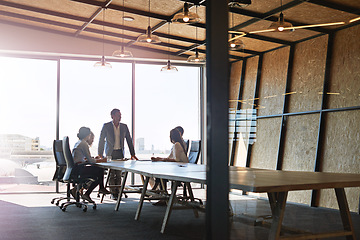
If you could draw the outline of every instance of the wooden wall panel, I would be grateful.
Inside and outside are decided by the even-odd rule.
[[[239,88],[240,82],[242,65],[242,61],[239,61],[231,65],[230,85],[230,89],[229,96],[230,100],[229,101],[229,105],[230,109],[234,109],[236,110],[238,99]]]
[[[322,36],[296,45],[295,50],[293,71],[290,92],[297,92],[289,95],[289,112],[300,112],[320,110],[321,106],[323,82],[325,75],[325,66],[328,36]],[[325,114],[324,139],[322,143],[323,153],[320,160],[322,172],[337,172],[360,173],[360,150],[359,146],[360,138],[360,110],[330,112]],[[329,82],[329,93],[340,93],[338,94],[327,94],[329,102],[327,108],[335,108],[353,106],[360,106],[360,44],[358,40],[360,35],[360,25],[338,31],[335,36],[332,63]],[[283,170],[313,171],[316,157],[317,139],[319,119],[319,113],[302,115],[287,116],[286,133],[284,140]],[[282,114],[283,98],[286,80],[289,48],[284,48],[264,54],[259,91],[259,101],[260,109],[256,115],[260,116]],[[261,118],[257,120],[256,142],[252,146],[250,167],[276,169],[281,117],[273,118]],[[248,59],[244,87],[243,104],[242,109],[251,109],[253,101],[258,62],[258,57]],[[319,203],[321,207],[338,208],[334,190],[320,190]],[[350,188],[346,190],[351,212],[359,212],[359,202],[360,188]],[[311,191],[289,192],[289,201],[310,204],[311,198]],[[247,149],[247,145],[243,142],[238,144],[235,165],[245,166]]]
[[[257,119],[257,125],[256,142],[253,144],[251,156],[251,162],[250,167],[257,168],[273,169],[274,170],[276,169],[277,157],[279,138],[280,132],[281,118],[271,118],[267,119]]]
[[[242,109],[251,109],[253,106],[253,102],[255,87],[257,72],[259,57],[254,57],[247,60],[246,70],[245,75],[244,88],[242,100]]]
[[[294,64],[289,98],[289,112],[299,112],[315,110],[319,110],[321,106],[322,93],[323,87],[325,69],[327,48],[327,36],[321,36],[321,37],[297,44],[295,48],[294,60]]]
[[[329,92],[332,93],[329,97],[329,103],[328,108],[333,108],[355,106],[360,105],[360,83],[359,85],[360,77],[360,25],[337,32],[335,36],[331,72]]]
[[[352,110],[354,111],[328,113],[326,117],[326,128],[324,145],[324,149],[322,171],[327,172],[354,173],[360,173],[360,149],[359,145],[360,139],[360,110]],[[320,206],[326,207],[337,208],[337,203],[333,191],[326,190],[321,191],[320,202]],[[349,188],[346,192],[351,211],[358,211],[360,188]]]
[[[282,113],[283,109],[283,103],[285,90],[285,86],[287,73],[288,60],[289,56],[289,47],[286,47],[264,54],[262,70],[261,77],[259,97],[259,116],[268,115],[272,115]]]
[[[283,170],[300,171],[313,171],[315,163],[318,130],[319,114],[308,114],[306,115],[296,116],[292,116],[288,117],[286,126],[287,130],[285,140],[284,153],[283,166]],[[311,191],[296,191],[292,192],[289,192],[288,200],[292,202],[296,202],[310,205],[311,201]]]

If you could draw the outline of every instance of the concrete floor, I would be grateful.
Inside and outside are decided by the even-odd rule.
[[[94,239],[98,240],[109,239],[169,239],[173,240],[188,239],[205,239],[205,214],[201,212],[199,218],[195,218],[192,210],[174,210],[169,221],[165,234],[161,234],[160,229],[166,207],[154,206],[146,200],[139,222],[134,220],[139,194],[129,194],[128,198],[124,199],[118,212],[114,211],[115,202],[107,197],[103,204],[99,204],[96,210],[89,208],[87,212],[73,206],[68,207],[67,211],[63,212],[57,207],[50,203],[51,199],[60,194],[46,193],[2,193],[0,197],[0,240],[47,240],[80,239],[89,240]],[[231,239],[267,239],[269,231],[266,222],[260,226],[254,226],[256,217],[270,214],[270,208],[267,200],[231,194],[231,202],[235,215],[230,219],[231,225]],[[313,208],[296,204],[287,204],[284,222],[285,228],[299,228],[304,231],[319,232],[329,230],[334,231],[343,229],[338,211],[329,209]],[[354,212],[352,216],[358,239],[360,236],[360,216]],[[205,191],[200,189],[195,189],[195,196],[204,199]],[[98,203],[97,194],[93,193],[92,198]],[[334,239],[346,239],[344,238],[330,238]]]

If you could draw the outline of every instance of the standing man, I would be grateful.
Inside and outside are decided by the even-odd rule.
[[[105,149],[105,153],[107,157],[111,156],[112,159],[120,159],[124,158],[124,139],[126,139],[129,150],[131,155],[131,159],[139,160],[135,155],[135,152],[131,136],[128,128],[126,124],[120,123],[121,119],[121,113],[119,109],[113,109],[111,112],[112,121],[104,124],[100,134],[98,149],[98,155],[103,157],[104,147]],[[116,170],[110,170],[110,177],[109,185],[121,185],[121,171]],[[119,187],[110,187],[113,199],[117,199],[119,191]]]

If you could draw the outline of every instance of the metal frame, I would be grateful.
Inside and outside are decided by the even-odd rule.
[[[207,130],[207,172],[206,176],[207,182],[207,188],[206,197],[207,201],[206,208],[206,239],[229,239],[229,193],[228,148],[228,112],[229,80],[228,49],[228,33],[227,29],[228,23],[228,10],[227,1],[216,0],[212,1],[208,1],[206,7],[206,40],[207,38],[206,58],[207,64],[206,69],[207,73],[206,84],[207,122],[206,128]]]
[[[255,110],[255,105],[256,105],[259,93],[259,89],[261,77],[261,72],[263,60],[263,55],[262,53],[259,57],[258,63],[258,67],[256,81],[254,92],[254,101],[253,110]],[[248,143],[247,156],[246,163],[246,167],[250,167],[251,155],[252,148],[252,144]]]
[[[290,50],[288,63],[287,76],[285,89],[284,96],[283,109],[283,113],[287,113],[288,111],[288,99],[289,99],[288,95],[285,94],[288,93],[291,88],[292,76],[292,72],[294,59],[295,47],[293,44],[291,47],[290,45]],[[284,147],[285,143],[286,131],[287,116],[283,115],[281,121],[281,125],[279,142],[278,153],[276,170],[282,170],[283,160]]]

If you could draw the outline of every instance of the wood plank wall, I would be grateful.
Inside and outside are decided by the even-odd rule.
[[[360,103],[360,25],[337,31],[333,37],[333,45],[329,71],[328,84],[328,91],[323,93],[324,83],[326,76],[326,68],[329,36],[325,35],[295,45],[292,71],[291,76],[287,76],[289,60],[290,46],[263,54],[261,63],[258,57],[246,59],[246,67],[245,71],[242,96],[238,96],[243,62],[232,63],[230,98],[230,105],[232,109],[236,109],[236,100],[240,101],[242,110],[255,108],[257,117],[256,124],[256,141],[249,147],[244,134],[239,134],[237,143],[230,145],[235,147],[234,165],[245,166],[247,157],[251,167],[274,169],[280,166],[282,170],[309,171],[315,171],[316,160],[319,164],[319,171],[349,173],[360,173],[360,112],[358,108]],[[338,209],[334,190],[321,190],[317,195],[317,206],[333,208]],[[289,193],[289,201],[311,205],[313,191],[301,191]],[[359,202],[360,188],[350,188],[346,190],[350,211],[359,212]],[[254,99],[259,63],[261,71],[259,82],[258,100]],[[285,93],[287,77],[290,78],[287,95]],[[283,112],[285,98],[288,104],[287,112]],[[281,138],[281,132],[285,128],[287,132]],[[317,157],[317,151],[321,151],[320,157]],[[323,104],[323,94],[327,95]],[[320,116],[324,118],[321,123]],[[279,156],[281,161],[278,166]],[[282,145],[283,149],[278,148]]]

